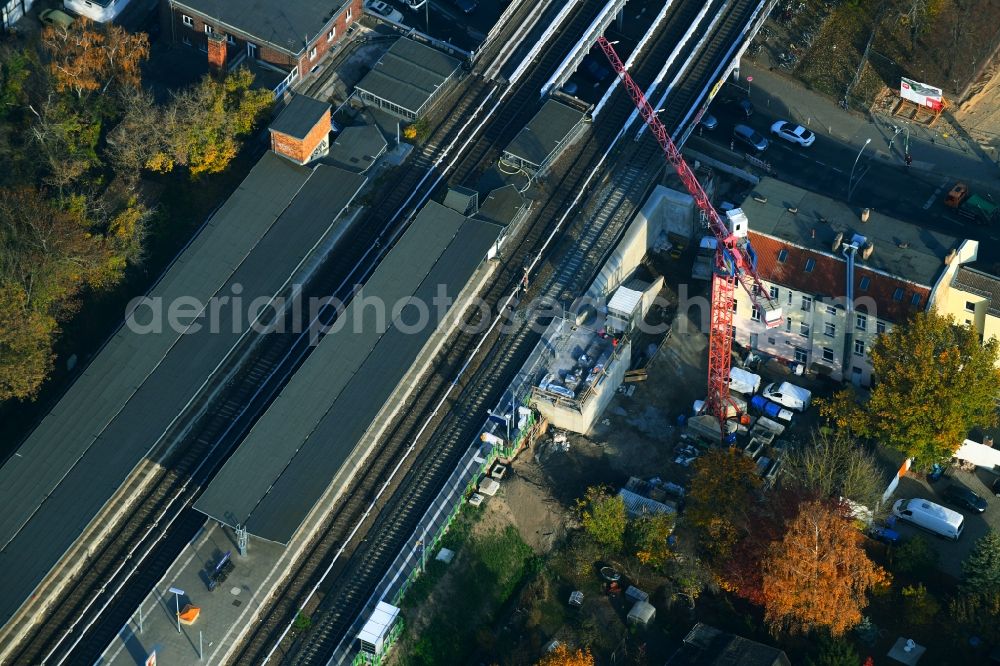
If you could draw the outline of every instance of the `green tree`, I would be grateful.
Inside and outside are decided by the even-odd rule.
[[[918,312],[907,324],[897,326],[876,340],[871,352],[873,372],[878,379],[859,423],[865,435],[891,446],[925,466],[951,457],[972,428],[993,426],[997,421],[996,388],[1000,382],[1000,371],[995,366],[1000,350],[1000,342],[993,338],[981,344],[973,328],[956,326],[951,318],[932,312]]]
[[[918,576],[928,573],[937,563],[939,556],[937,550],[930,544],[926,538],[920,535],[915,536],[897,548],[893,556],[894,569],[900,573]]]
[[[715,561],[727,559],[733,546],[740,537],[747,532],[754,500],[761,485],[761,479],[752,460],[733,449],[713,449],[694,462],[694,472],[691,483],[686,514],[689,521],[700,533],[705,550]]]
[[[907,586],[901,589],[904,616],[909,624],[920,626],[928,626],[933,622],[940,609],[940,605],[934,597],[928,592],[923,584],[919,583],[915,586]]]
[[[604,486],[595,486],[587,489],[585,497],[577,500],[577,506],[583,527],[594,541],[607,549],[610,553],[617,553],[622,550],[625,531],[628,522],[624,501],[620,496],[611,494],[608,488]]]
[[[876,506],[886,484],[878,465],[871,453],[852,438],[848,432],[840,429],[814,431],[810,445],[799,448],[788,458],[785,475],[808,494],[823,498],[846,498],[870,508]]]
[[[674,515],[664,513],[658,513],[642,516],[629,522],[627,529],[627,539],[631,551],[640,562],[657,569],[663,566],[671,556],[671,552],[668,546],[667,540],[674,528]]]
[[[996,622],[1000,614],[1000,592],[986,595],[961,593],[950,601],[946,621],[956,626],[950,635],[976,635],[990,643],[996,644],[1000,643],[1000,622]]]
[[[817,653],[806,661],[808,666],[857,666],[861,665],[861,659],[850,642],[843,638],[834,638],[823,632],[818,642]]]
[[[1000,596],[1000,533],[991,529],[982,537],[978,540],[970,553],[962,564],[963,578],[961,589],[967,594],[985,597]]]
[[[55,320],[49,315],[23,307],[23,298],[20,288],[10,282],[0,282],[0,402],[10,399],[26,400],[35,397],[39,388],[52,369],[53,361],[52,343],[56,327]]]
[[[147,167],[155,171],[168,172],[178,165],[186,166],[192,176],[222,172],[239,151],[241,138],[249,134],[273,104],[273,94],[268,90],[252,88],[253,75],[247,68],[239,68],[220,80],[207,75],[195,86],[177,94],[164,112],[163,127],[155,130],[164,132],[163,140],[147,161]]]

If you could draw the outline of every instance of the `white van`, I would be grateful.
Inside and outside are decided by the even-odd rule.
[[[892,513],[900,519],[908,522],[945,538],[957,541],[961,535],[964,528],[964,516],[955,511],[925,499],[915,498],[897,500],[892,507]]]
[[[782,382],[780,385],[773,383],[767,385],[761,393],[762,396],[778,404],[798,412],[804,412],[809,406],[811,398],[811,392],[806,389],[799,387],[788,382]]]

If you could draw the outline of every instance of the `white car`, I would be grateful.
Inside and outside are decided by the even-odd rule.
[[[404,17],[402,13],[388,5],[387,3],[380,0],[373,0],[367,3],[367,8],[369,12],[378,17],[397,23],[402,23]]]
[[[787,121],[783,121],[779,120],[772,124],[771,129],[771,133],[778,137],[793,143],[806,147],[811,146],[815,141],[815,134],[801,125],[794,125]]]

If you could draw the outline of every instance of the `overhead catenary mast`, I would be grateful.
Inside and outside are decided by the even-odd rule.
[[[622,81],[645,123],[659,143],[667,160],[671,164],[702,214],[702,219],[717,241],[712,281],[707,402],[709,412],[718,418],[723,439],[726,434],[726,420],[731,406],[735,406],[729,395],[729,377],[731,366],[734,297],[737,282],[746,290],[768,328],[778,327],[782,319],[782,311],[776,300],[771,298],[763,286],[756,271],[756,256],[747,237],[747,219],[740,209],[728,211],[725,222],[711,203],[692,170],[683,157],[641,90],[630,77],[612,45],[604,36],[599,36],[598,43]]]

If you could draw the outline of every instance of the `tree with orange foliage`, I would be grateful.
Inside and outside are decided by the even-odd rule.
[[[579,649],[572,651],[565,645],[560,644],[554,649],[539,660],[536,666],[594,666],[594,659],[589,648]]]
[[[53,78],[55,89],[60,92],[71,91],[80,99],[96,91],[105,92],[114,84],[120,87],[139,87],[141,78],[140,65],[149,55],[149,41],[146,33],[129,33],[119,26],[112,24],[96,24],[81,16],[67,29],[50,26],[43,30],[42,43],[50,59],[49,68]]]
[[[819,628],[826,628],[832,636],[839,637],[862,620],[862,611],[867,605],[866,593],[889,580],[888,574],[880,567],[869,560],[862,546],[863,536],[853,525],[839,506],[826,501],[811,500],[800,504],[798,515],[788,524],[784,537],[773,543],[764,562],[763,590],[766,622],[775,630],[785,630],[791,633],[804,633]]]

